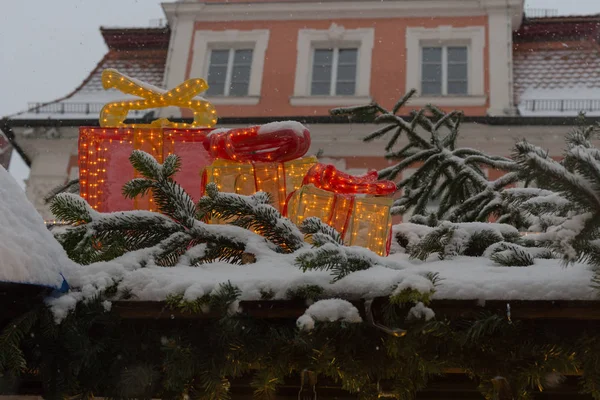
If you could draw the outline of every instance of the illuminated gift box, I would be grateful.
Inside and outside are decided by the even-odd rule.
[[[371,172],[364,176],[351,176],[335,169],[334,165],[316,164],[305,176],[302,187],[290,197],[286,206],[285,213],[290,220],[299,226],[304,219],[315,216],[334,228],[340,233],[345,244],[351,246],[360,246],[368,248],[380,255],[388,255],[391,243],[391,225],[392,221],[390,210],[393,200],[390,196],[396,191],[396,183],[389,181],[377,181],[377,172]]]
[[[246,128],[226,130],[214,130],[206,144],[211,156],[217,159],[203,171],[202,187],[211,182],[216,183],[219,191],[246,195],[250,195],[262,190],[270,194],[274,206],[282,212],[288,195],[300,187],[307,171],[317,163],[316,157],[302,157],[310,146],[310,134],[304,126],[295,122],[281,122]]]
[[[105,69],[102,74],[102,81],[104,89],[115,88],[128,95],[135,95],[138,99],[126,100],[108,103],[103,108],[100,114],[100,127],[80,127],[79,148],[80,195],[95,209],[102,212],[107,212],[138,209],[156,211],[150,196],[139,197],[134,200],[124,198],[121,192],[123,185],[138,176],[128,160],[133,150],[142,150],[152,155],[161,163],[168,154],[177,154],[181,159],[182,164],[181,169],[174,178],[195,200],[199,200],[201,191],[199,173],[205,166],[210,164],[212,160],[205,146],[208,134],[216,122],[216,113],[212,105],[196,95],[209,88],[202,79],[191,79],[168,92],[128,77],[112,69]],[[191,124],[175,123],[165,119],[159,119],[147,124],[128,125],[124,123],[129,110],[141,110],[169,106],[183,107],[192,109],[195,117]]]
[[[95,209],[101,212],[108,212],[141,209],[155,211],[150,196],[137,197],[136,199],[127,199],[121,194],[122,186],[134,178],[139,177],[129,161],[132,150],[142,150],[152,155],[161,164],[168,154],[177,154],[181,160],[181,170],[173,177],[195,201],[199,200],[201,193],[199,172],[213,161],[203,145],[210,129],[174,129],[152,128],[113,128],[81,127],[79,139],[79,160],[80,194]]]

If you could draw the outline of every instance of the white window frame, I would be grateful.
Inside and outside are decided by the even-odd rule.
[[[298,33],[296,70],[293,95],[289,102],[293,106],[320,106],[353,105],[371,101],[370,92],[372,51],[374,44],[374,28],[347,29],[334,23],[327,30],[305,29],[300,29]],[[325,96],[319,95],[311,96],[312,73],[314,50],[321,48],[358,48],[357,59],[357,67],[355,93],[353,96],[339,96],[335,95]]]
[[[228,59],[227,64],[225,81],[224,94],[219,96],[230,97],[231,82],[234,64],[234,58],[236,50],[252,50],[252,59],[254,59],[254,49],[247,46],[239,45],[235,46],[220,45],[211,47],[207,59],[206,71],[205,76],[208,81],[208,74],[210,67],[210,63],[212,55],[212,51],[217,50],[228,50]],[[249,95],[250,88],[248,88],[248,94],[245,96],[231,96],[234,97],[245,97]],[[252,61],[250,74],[250,81],[252,76]]]
[[[311,58],[309,84],[309,93],[312,89],[312,77],[314,66],[314,56],[316,50],[333,50],[332,59],[332,67],[329,95],[315,95],[309,94],[312,96],[316,96],[320,97],[325,96],[340,96],[336,95],[337,83],[337,79],[339,60],[339,53],[340,49],[357,49],[357,57],[355,83],[355,94],[357,90],[358,76],[358,66],[359,50],[356,46],[349,45],[345,46],[337,47],[318,46],[314,47],[311,52]]]
[[[253,49],[248,96],[211,96],[207,98],[215,105],[255,105],[259,103],[262,84],[265,56],[270,34],[270,30],[252,30],[246,31],[236,30],[214,31],[206,31],[200,30],[195,32],[193,48],[193,57],[190,72],[190,76],[207,78],[210,61],[210,54],[213,49]],[[228,69],[233,66],[229,62]]]
[[[484,64],[485,28],[480,26],[457,28],[450,26],[441,26],[434,28],[410,27],[406,29],[406,86],[407,90],[414,88],[418,91],[417,96],[410,101],[412,105],[425,105],[431,103],[441,106],[484,106],[487,101],[484,85]],[[422,52],[422,47],[451,47],[454,46],[466,46],[468,55],[467,75],[468,89],[467,95],[422,96],[418,94],[421,92]],[[443,78],[443,93],[447,93],[447,80]],[[447,63],[443,57],[442,62],[442,68],[447,69]]]
[[[468,97],[469,93],[470,78],[469,69],[470,47],[468,43],[460,44],[462,43],[454,43],[450,44],[446,43],[441,45],[439,44],[431,44],[423,43],[420,47],[420,59],[421,67],[422,69],[423,57],[423,48],[441,48],[441,96],[449,96],[448,91],[448,47],[462,47],[467,49],[467,92],[466,94]],[[419,85],[421,88],[422,82],[422,77],[420,74],[420,80]],[[464,96],[466,95],[459,94],[458,96]]]

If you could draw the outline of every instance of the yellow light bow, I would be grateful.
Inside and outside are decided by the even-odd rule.
[[[132,95],[142,98],[138,100],[130,100],[110,102],[103,107],[100,113],[100,127],[125,127],[138,128],[161,127],[184,128],[213,127],[217,121],[216,111],[213,105],[204,99],[194,99],[198,94],[208,89],[208,84],[202,79],[189,79],[173,89],[166,91],[144,83],[123,74],[114,69],[105,69],[102,73],[102,82],[104,89],[115,88],[123,93]],[[181,107],[193,110],[194,119],[191,124],[173,122],[165,118],[159,118],[148,124],[125,124],[124,122],[130,110],[142,110],[170,106]]]

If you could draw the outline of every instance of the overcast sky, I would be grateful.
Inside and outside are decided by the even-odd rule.
[[[14,1],[2,1],[2,12],[0,16],[0,48],[2,52],[2,61],[0,65],[0,78],[2,82],[2,91],[0,97],[0,116],[5,116],[25,109],[28,102],[50,101],[68,93],[78,85],[103,56],[107,50],[99,31],[99,26],[148,26],[151,20],[163,17],[160,0],[18,0]],[[579,14],[600,13],[600,0],[527,0],[526,7],[557,9],[560,14]],[[20,180],[28,173],[17,155],[10,168],[13,175]]]

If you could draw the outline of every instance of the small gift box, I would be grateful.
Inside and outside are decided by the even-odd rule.
[[[203,171],[202,188],[212,182],[216,183],[220,191],[248,195],[263,191],[271,195],[273,206],[282,211],[288,195],[300,187],[306,173],[317,161],[315,157],[301,157],[307,152],[310,145],[310,133],[304,126],[296,122],[282,122],[253,127],[227,130],[216,130],[211,133],[207,142],[207,149],[212,157],[217,159]]]
[[[162,163],[168,154],[177,154],[181,159],[181,169],[174,178],[195,201],[200,198],[201,191],[198,173],[213,161],[205,145],[209,133],[216,122],[216,113],[212,105],[196,95],[209,88],[202,79],[190,79],[174,89],[167,91],[151,86],[130,78],[110,68],[102,72],[102,82],[105,89],[115,88],[128,95],[135,95],[138,99],[111,102],[105,105],[100,114],[100,127],[81,127],[79,141],[79,162],[80,194],[95,209],[102,212],[108,212],[141,209],[155,211],[150,195],[133,200],[124,198],[121,191],[124,184],[138,176],[128,159],[133,150],[142,150],[150,154]],[[165,119],[159,119],[147,124],[128,125],[124,123],[128,111],[162,107],[175,106],[193,109],[194,119],[191,124],[176,123]]]
[[[389,181],[377,181],[377,172],[371,172],[363,176],[352,176],[337,170],[333,165],[317,164],[308,171],[304,178],[302,187],[291,195],[286,205],[284,212],[291,221],[298,225],[305,219],[311,217],[316,217],[333,227],[341,234],[344,244],[352,246],[360,246],[368,248],[380,255],[388,255],[391,243],[391,225],[392,221],[390,210],[393,200],[390,196],[396,191],[396,183]]]

